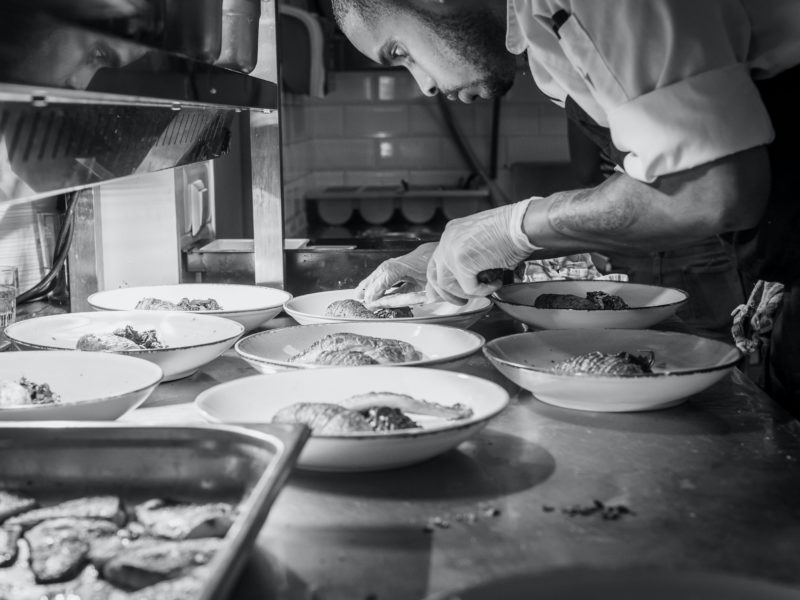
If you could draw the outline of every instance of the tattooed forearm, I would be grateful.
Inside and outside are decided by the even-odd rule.
[[[547,215],[549,223],[554,230],[566,236],[581,238],[591,238],[597,235],[605,236],[626,231],[637,221],[637,210],[633,199],[616,197],[607,201],[598,201],[596,190],[582,190],[556,193],[552,196],[553,200],[549,207]]]

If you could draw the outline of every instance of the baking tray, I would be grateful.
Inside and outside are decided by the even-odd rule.
[[[246,428],[233,425],[163,426],[73,422],[39,422],[35,425],[7,424],[0,426],[0,489],[15,489],[43,500],[45,504],[79,496],[114,493],[130,503],[153,497],[170,497],[187,501],[225,500],[238,503],[238,513],[224,540],[222,548],[209,564],[209,576],[202,594],[197,600],[221,600],[228,596],[250,552],[272,504],[289,474],[309,434],[306,426],[250,425]],[[61,589],[69,593],[69,583],[35,586],[37,597],[50,597]],[[14,568],[0,569],[0,583],[8,586],[24,571]],[[19,588],[11,595],[15,598],[29,592]]]

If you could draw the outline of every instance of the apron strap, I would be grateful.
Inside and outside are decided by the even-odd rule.
[[[614,146],[609,128],[600,125],[581,107],[577,103],[573,98],[568,96],[565,102],[565,108],[568,119],[574,124],[598,147],[605,158],[616,165],[622,168],[624,159],[627,154]]]

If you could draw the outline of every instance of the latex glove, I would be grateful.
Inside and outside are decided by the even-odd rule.
[[[408,254],[398,257],[389,259],[380,264],[370,275],[360,282],[356,288],[356,294],[358,298],[363,298],[365,304],[370,305],[382,296],[386,291],[399,283],[404,282],[396,291],[402,293],[425,290],[426,274],[428,263],[437,246],[436,241],[422,244]]]
[[[526,200],[450,221],[446,226],[436,250],[428,263],[426,292],[429,298],[443,299],[453,303],[463,303],[467,298],[489,295],[503,285],[501,278],[486,284],[479,282],[477,275],[483,271],[498,269],[512,269],[539,248],[530,242],[522,228],[524,215],[533,197]]]

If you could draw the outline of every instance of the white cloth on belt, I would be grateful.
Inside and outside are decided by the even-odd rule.
[[[732,312],[733,320],[731,331],[736,346],[746,354],[754,353],[767,344],[775,320],[782,304],[784,287],[781,283],[758,280],[746,304],[740,305]]]

